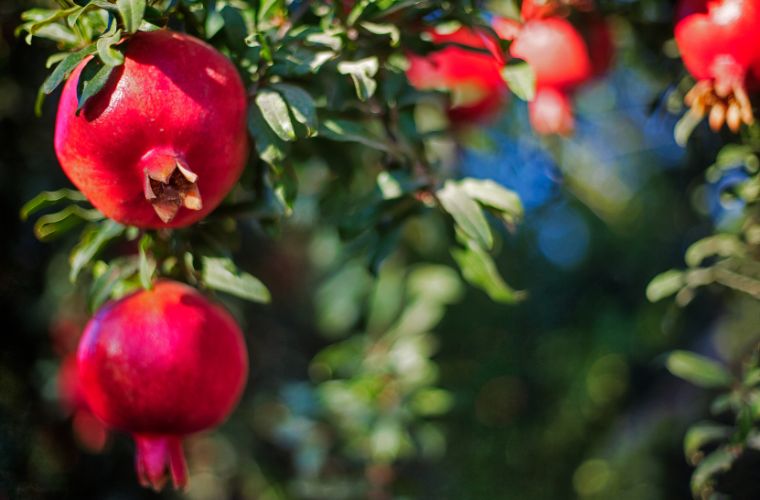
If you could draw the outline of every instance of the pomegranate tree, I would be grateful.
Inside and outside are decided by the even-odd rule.
[[[221,202],[241,175],[248,153],[246,122],[247,94],[234,65],[215,49],[194,37],[166,30],[139,32],[128,40],[123,64],[114,71],[104,89],[87,102],[79,112],[78,82],[88,59],[82,62],[66,83],[60,101],[56,126],[55,149],[64,172],[91,203],[108,217],[123,223],[145,228],[175,227],[186,226],[203,218]]]
[[[141,290],[103,307],[88,323],[78,349],[78,363],[80,390],[93,413],[110,427],[132,433],[136,442],[136,467],[141,484],[161,490],[170,472],[175,487],[183,487],[188,479],[181,442],[184,436],[215,426],[225,419],[235,405],[244,387],[247,375],[248,359],[242,333],[230,314],[187,285],[165,280],[156,283],[152,290]]]
[[[756,0],[680,0],[677,9],[677,19],[674,33],[685,67],[698,82],[686,96],[686,103],[698,117],[708,115],[710,127],[717,131],[725,124],[734,132],[738,131],[742,123],[749,125],[755,121],[748,94],[757,84],[757,76],[760,72],[760,3]]]

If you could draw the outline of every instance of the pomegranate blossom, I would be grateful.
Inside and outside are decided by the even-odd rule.
[[[241,175],[248,153],[246,122],[247,95],[237,70],[229,60],[212,47],[194,37],[166,30],[139,32],[126,42],[125,63],[115,69],[103,90],[97,94],[78,112],[77,87],[86,59],[72,74],[64,88],[58,110],[55,137],[55,148],[61,167],[77,188],[106,216],[123,223],[144,228],[180,227],[189,225],[203,218],[221,202]]]
[[[189,286],[174,281],[158,281],[152,290],[141,290],[102,307],[88,323],[78,349],[79,388],[92,412],[110,427],[132,433],[136,443],[136,469],[141,484],[160,491],[170,475],[176,488],[182,488],[187,483],[187,470],[181,443],[184,436],[215,426],[227,417],[240,397],[247,377],[248,359],[242,333],[230,314]]]

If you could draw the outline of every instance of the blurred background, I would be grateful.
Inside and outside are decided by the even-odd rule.
[[[725,302],[718,293],[702,293],[686,309],[645,300],[646,285],[655,274],[681,265],[686,246],[732,218],[741,207],[724,201],[720,194],[732,177],[695,190],[721,139],[700,127],[686,150],[672,140],[676,120],[658,100],[681,75],[681,63],[666,56],[672,16],[668,2],[620,2],[613,26],[619,51],[611,74],[579,92],[577,134],[569,139],[540,139],[528,128],[526,106],[514,98],[499,120],[464,142],[454,162],[465,175],[496,180],[521,194],[527,217],[513,235],[503,234],[500,268],[511,284],[530,293],[529,300],[516,306],[498,305],[462,282],[449,268],[431,264],[451,260],[441,240],[446,229],[431,219],[412,220],[404,232],[404,254],[391,256],[374,281],[364,265],[354,261],[333,228],[315,225],[316,215],[332,216],[326,166],[311,165],[293,217],[276,239],[256,230],[242,232],[238,262],[263,280],[274,294],[271,307],[228,301],[247,333],[252,369],[247,391],[237,411],[221,429],[188,439],[186,446],[192,476],[188,492],[156,494],[140,488],[135,480],[130,437],[103,429],[81,405],[65,371],[87,316],[83,300],[67,282],[67,253],[74,240],[41,244],[18,215],[21,205],[40,191],[68,186],[53,153],[54,98],[47,101],[41,118],[34,117],[34,101],[50,48],[41,41],[29,46],[13,35],[24,4],[5,0],[0,2],[0,205],[4,240],[0,248],[0,304],[4,326],[0,330],[0,498],[172,498],[339,499],[344,498],[687,499],[691,469],[683,458],[682,439],[687,425],[704,416],[710,397],[666,373],[661,354],[677,347],[730,359],[757,340],[749,334],[758,306],[748,299]],[[735,498],[757,498],[751,484],[732,490],[731,477],[724,479]],[[421,262],[405,272],[401,262]]]

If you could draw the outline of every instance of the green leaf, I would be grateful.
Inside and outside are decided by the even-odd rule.
[[[105,217],[98,210],[92,209],[86,209],[78,205],[70,205],[60,211],[52,214],[44,215],[37,220],[34,226],[34,232],[36,237],[41,241],[50,241],[62,235],[83,223],[88,221],[92,222],[101,220]]]
[[[377,87],[377,84],[374,78],[379,68],[379,61],[375,56],[356,61],[345,61],[338,64],[337,68],[341,74],[350,75],[354,83],[357,96],[361,101],[365,101],[374,95]]]
[[[202,280],[204,284],[210,288],[231,294],[238,297],[255,302],[267,303],[271,301],[271,296],[265,285],[259,280],[253,276],[247,273],[239,271],[230,259],[220,258],[203,257],[203,263]]]
[[[271,165],[274,165],[285,160],[287,144],[280,139],[266,122],[260,110],[257,106],[249,106],[248,125],[249,132],[253,136],[256,149],[261,159]]]
[[[468,237],[475,241],[482,248],[487,249],[491,249],[493,245],[493,236],[489,225],[481,208],[468,194],[460,185],[453,181],[447,181],[442,189],[437,192],[437,196],[445,211],[451,215],[456,223]]]
[[[331,140],[342,142],[356,142],[375,149],[385,152],[390,151],[387,145],[382,142],[360,124],[353,121],[338,119],[321,121],[319,133],[320,136]]]
[[[281,94],[287,103],[296,120],[307,128],[307,136],[317,135],[318,121],[315,102],[311,95],[303,89],[294,85],[282,83],[272,85],[272,88]]]
[[[494,209],[501,213],[507,222],[512,223],[522,218],[523,214],[523,207],[519,196],[514,192],[491,180],[483,180],[467,178],[460,181],[459,184],[464,191],[473,199],[486,206]]]
[[[502,70],[502,75],[510,89],[517,97],[525,101],[531,101],[534,99],[536,90],[536,80],[535,71],[527,62],[516,59],[512,59]]]
[[[142,288],[148,290],[152,289],[153,282],[153,278],[157,265],[155,259],[149,256],[148,253],[152,247],[153,241],[149,234],[145,234],[141,239],[138,246],[139,250],[139,275]]]
[[[711,359],[686,351],[674,351],[668,357],[666,363],[667,369],[674,375],[701,387],[708,388],[730,387],[734,380],[730,373],[728,373],[724,367]]]
[[[666,297],[673,295],[683,288],[686,284],[684,272],[677,270],[669,270],[657,276],[651,280],[646,289],[646,295],[649,301],[656,302]]]
[[[729,470],[740,454],[740,450],[732,449],[724,446],[706,456],[700,463],[692,475],[691,482],[691,489],[695,498],[699,497],[702,498],[701,493],[711,490],[714,484],[716,476]]]
[[[87,201],[86,197],[78,191],[70,189],[62,189],[55,191],[46,191],[42,192],[24,204],[20,212],[20,216],[22,220],[26,220],[32,215],[44,209],[58,204],[64,201],[75,202],[83,202]]]
[[[364,21],[366,22],[359,23],[361,27],[374,34],[381,35],[388,35],[391,40],[391,46],[396,47],[400,40],[400,32],[397,26],[390,24],[378,24]]]
[[[124,25],[125,33],[135,33],[139,28],[143,19],[146,7],[146,0],[116,0],[116,6]]]
[[[731,436],[734,429],[728,426],[709,423],[703,423],[691,426],[688,430],[684,439],[684,453],[686,458],[691,464],[696,465],[700,460],[702,456],[701,449],[707,445],[715,442],[727,439]]]
[[[291,120],[287,104],[280,94],[272,90],[266,89],[261,89],[257,95],[255,101],[264,119],[269,126],[277,135],[281,139],[287,141],[292,141],[296,139],[296,135]]]
[[[98,254],[107,243],[123,234],[126,227],[112,220],[108,219],[103,222],[93,226],[84,233],[81,240],[72,251],[69,259],[71,268],[69,277],[71,282],[74,283],[82,269],[89,264],[94,257]]]
[[[466,281],[488,294],[491,299],[497,302],[511,304],[524,299],[525,293],[521,291],[515,291],[504,281],[490,255],[480,247],[470,242],[466,248],[452,248],[452,256],[457,263]]]
[[[81,111],[90,99],[96,95],[103,89],[115,67],[103,64],[99,59],[92,59],[87,64],[80,75],[77,89],[78,101],[77,114]]]
[[[108,66],[118,66],[124,63],[124,55],[118,50],[114,48],[114,44],[118,43],[121,39],[121,31],[116,29],[113,33],[105,35],[98,39],[96,45],[99,56],[102,62]]]
[[[94,54],[98,48],[93,44],[82,49],[67,56],[59,63],[51,74],[46,78],[41,87],[41,91],[45,94],[49,95],[74,71],[78,64],[88,56]]]
[[[696,242],[689,247],[685,255],[686,264],[690,267],[696,267],[702,264],[705,259],[715,256],[724,257],[743,257],[746,253],[746,247],[736,235],[728,234],[718,234],[703,239]]]

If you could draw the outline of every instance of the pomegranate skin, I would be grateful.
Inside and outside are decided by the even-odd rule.
[[[241,79],[232,63],[214,48],[191,36],[166,30],[152,32],[139,32],[128,41],[124,64],[115,70],[103,90],[93,97],[77,116],[77,83],[86,61],[80,64],[64,86],[58,110],[55,135],[55,149],[61,166],[74,185],[106,216],[119,222],[144,228],[183,227],[202,219],[220,203],[241,175],[249,149],[246,127],[247,95]],[[156,193],[165,206],[150,201],[147,175],[173,183],[177,180],[169,178],[177,165],[182,166],[194,183],[182,182],[180,188],[197,187],[197,191],[175,203],[176,196],[162,200],[162,185]]]
[[[759,59],[760,51],[760,0],[680,0],[677,9],[677,22],[675,28],[675,39],[686,67],[697,80],[714,79],[727,86],[744,82],[748,68]]]
[[[498,51],[498,45],[484,34],[478,33],[464,27],[451,33],[443,34],[433,30],[429,31],[433,42],[437,44],[455,43],[489,51],[489,53],[477,52],[454,46],[448,46],[424,56],[410,54],[407,76],[411,85],[419,89],[444,89],[453,92],[455,102],[448,111],[450,119],[456,124],[475,122],[489,119],[503,105],[507,97],[506,86],[501,75],[501,69],[504,62]]]
[[[230,314],[189,286],[171,281],[158,281],[152,290],[141,290],[103,307],[88,323],[78,348],[78,365],[81,390],[92,412],[110,427],[132,433],[137,443],[136,465],[141,483],[159,490],[163,487],[169,470],[176,487],[183,487],[186,481],[186,468],[181,447],[182,436],[216,426],[227,417],[240,397],[247,377],[248,359],[242,333]]]

